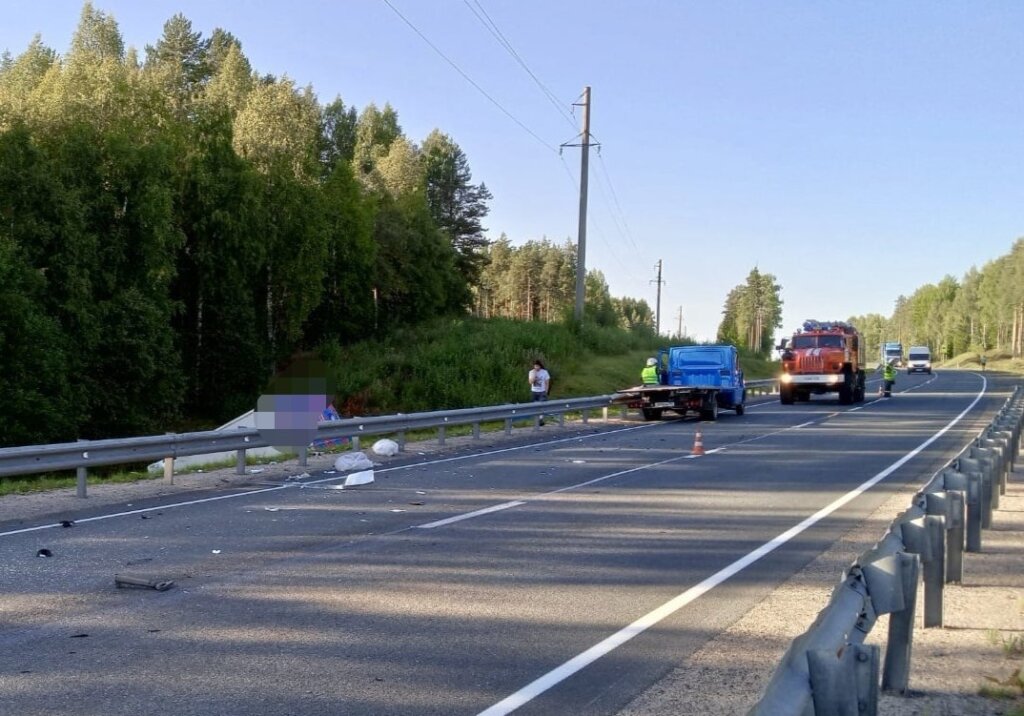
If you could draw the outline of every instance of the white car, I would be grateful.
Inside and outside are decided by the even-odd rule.
[[[915,372],[932,373],[930,348],[924,346],[911,346],[908,351],[907,370],[908,375]]]

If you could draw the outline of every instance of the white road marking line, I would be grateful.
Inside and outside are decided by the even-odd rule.
[[[957,424],[979,401],[985,392],[987,384],[983,377],[982,388],[970,405],[949,423],[916,448],[856,488],[759,547],[615,633],[478,714],[478,716],[503,716],[517,709],[666,618],[772,552],[865,492],[898,469]]]
[[[416,526],[421,529],[430,529],[447,525],[461,521],[507,509],[516,507],[527,503],[520,501],[512,501],[500,504],[478,510],[429,523]]]

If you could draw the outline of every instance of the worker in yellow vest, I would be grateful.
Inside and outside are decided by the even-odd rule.
[[[653,357],[647,359],[646,365],[641,373],[642,384],[647,385],[656,385],[660,383],[658,367],[657,366],[657,359]]]

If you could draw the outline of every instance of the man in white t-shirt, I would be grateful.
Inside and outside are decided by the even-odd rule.
[[[550,388],[550,382],[551,378],[540,359],[536,359],[528,377],[531,390],[531,398],[533,402],[542,401],[547,400]],[[544,420],[542,415],[539,421],[539,425],[544,425]]]

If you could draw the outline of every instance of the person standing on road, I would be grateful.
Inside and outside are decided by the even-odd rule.
[[[528,378],[531,390],[531,399],[533,402],[546,401],[548,397],[550,389],[551,376],[544,366],[541,360],[538,359],[533,362],[533,367],[529,372]],[[542,414],[539,421],[539,425],[544,425],[544,419]]]
[[[656,385],[660,383],[658,367],[657,366],[657,359],[653,357],[647,359],[646,364],[641,373],[642,384],[647,385]]]
[[[892,387],[894,385],[896,374],[895,359],[884,364],[883,368],[884,396],[890,396]]]

